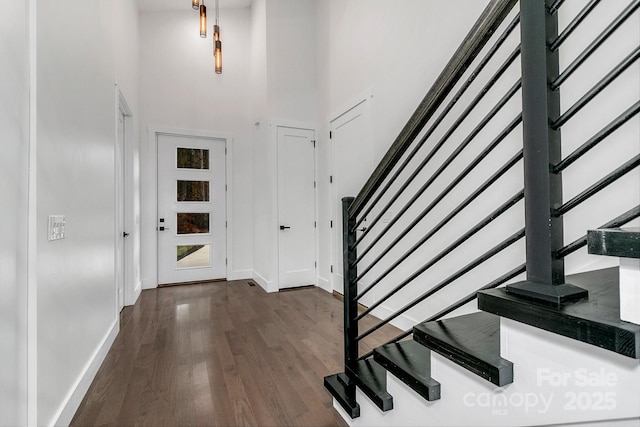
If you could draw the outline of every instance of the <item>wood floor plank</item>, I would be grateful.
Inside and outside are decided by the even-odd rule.
[[[323,376],[343,370],[342,335],[342,302],[321,289],[311,288],[271,294],[243,280],[145,290],[135,306],[124,308],[121,317],[121,329],[111,349],[72,421],[71,426],[189,426],[334,426],[338,425],[330,394],[323,388]],[[364,342],[361,348],[371,348],[398,333],[397,328],[385,327]],[[376,324],[378,320],[365,318],[362,328]]]

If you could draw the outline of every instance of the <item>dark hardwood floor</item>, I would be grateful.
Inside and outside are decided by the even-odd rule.
[[[342,303],[327,292],[314,288],[267,294],[258,286],[250,287],[245,280],[163,288],[143,291],[136,306],[124,308],[121,317],[121,330],[72,421],[71,426],[124,426],[135,425],[160,426],[337,426],[339,421],[333,410],[331,398],[323,386],[323,376],[343,370]],[[388,326],[361,344],[361,351],[365,352],[399,333],[398,329]],[[372,325],[378,319],[368,318],[360,328]]]

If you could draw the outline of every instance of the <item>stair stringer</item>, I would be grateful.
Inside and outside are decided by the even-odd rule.
[[[387,390],[394,398],[394,410],[383,413],[358,389],[355,396],[361,408],[360,418],[352,419],[334,402],[334,407],[350,426],[450,426],[499,426],[554,425],[572,423],[603,423],[602,425],[623,427],[640,425],[640,408],[637,404],[640,393],[640,360],[630,358],[587,344],[507,319],[501,318],[501,355],[514,363],[514,382],[504,387],[497,387],[432,351],[432,376],[441,382],[441,399],[433,402],[426,401],[392,374],[387,373]],[[582,383],[583,377],[596,379],[604,373],[602,388]],[[566,387],[549,383],[559,375],[570,375]],[[612,387],[606,385],[607,378],[615,382]],[[575,396],[575,411],[570,407]],[[591,403],[587,409],[587,398]]]

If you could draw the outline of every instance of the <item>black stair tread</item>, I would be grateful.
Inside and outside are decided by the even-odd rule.
[[[386,385],[386,370],[379,364],[371,358],[357,361],[353,368],[347,367],[347,374],[371,401],[383,411],[387,411],[393,409],[393,397],[387,392]]]
[[[413,331],[414,340],[498,386],[502,386],[513,382],[513,364],[500,356],[500,328],[499,317],[483,312],[479,312],[452,318],[437,321],[425,322],[414,326]]]
[[[617,228],[589,230],[587,235],[588,249],[588,253],[592,254],[630,258],[640,258],[640,227],[630,227],[628,228]]]
[[[425,347],[412,340],[384,345],[374,349],[374,360],[402,381],[427,400],[431,401],[440,399],[440,383],[430,377],[431,367],[431,362],[430,351]]]
[[[608,268],[567,276],[565,281],[589,291],[589,298],[559,307],[552,306],[516,296],[507,292],[503,288],[481,291],[478,295],[478,307],[482,310],[599,347],[636,359],[640,358],[640,325],[620,320],[619,281],[618,268]]]
[[[355,382],[348,385],[345,384],[346,375],[342,374],[334,374],[329,376],[324,377],[324,386],[339,403],[352,419],[360,416],[360,407],[355,398]]]

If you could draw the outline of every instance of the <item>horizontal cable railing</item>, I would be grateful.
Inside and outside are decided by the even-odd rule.
[[[432,300],[433,294],[441,294],[487,262],[510,251],[516,243],[524,240],[523,222],[508,227],[496,234],[489,230],[514,216],[518,218],[524,196],[521,183],[519,190],[513,180],[522,167],[523,153],[517,130],[523,123],[519,98],[521,87],[519,68],[520,46],[517,34],[520,18],[512,2],[493,1],[479,20],[491,19],[491,23],[477,23],[463,45],[473,44],[473,52],[456,53],[407,126],[413,126],[409,137],[406,126],[358,197],[349,205],[345,221],[345,260],[343,264],[345,281],[345,307],[349,305],[345,328],[349,341],[345,355],[347,364],[363,357],[358,354],[359,342],[399,317],[407,315]],[[470,296],[448,295],[443,300],[453,311],[472,301],[478,288]],[[520,258],[512,274],[502,275],[503,279],[486,277],[487,287],[502,285],[524,271]],[[357,324],[371,313],[384,318],[364,332],[359,334]],[[481,218],[468,219],[468,211],[474,206],[484,206]],[[422,278],[425,274],[446,275],[429,286]],[[379,309],[388,303],[395,307],[389,316],[380,316]],[[443,267],[452,260],[453,252],[466,254],[451,266]],[[360,314],[352,311],[356,301],[367,306]],[[445,245],[439,237],[458,232],[448,238]],[[483,248],[478,251],[470,249],[480,241]],[[437,311],[445,313],[441,306]]]
[[[521,83],[519,81],[514,84],[500,100],[464,140],[460,144],[452,154],[442,164],[420,188],[413,196],[399,211],[406,212],[424,193],[431,185],[456,158],[474,139],[491,120],[513,96],[520,88]],[[472,109],[468,108],[463,112],[463,117],[459,117],[456,121],[453,127],[448,130],[445,135],[434,147],[398,191],[381,211],[372,223],[367,231],[371,230],[377,222],[394,202],[404,191],[419,173],[447,141],[453,132],[460,124]],[[385,228],[367,248],[363,252],[356,261],[356,265],[368,252],[402,216],[396,216]],[[360,243],[365,235],[366,230],[361,237],[355,244]]]
[[[594,71],[593,62],[631,26],[640,9],[640,0],[626,1],[593,37],[577,52],[575,38],[583,35],[586,24],[606,6],[599,0],[591,0],[578,11],[575,3],[562,0],[495,0],[491,1],[356,197],[343,199],[345,331],[345,367],[372,356],[371,350],[360,354],[359,350],[374,333],[391,323],[405,325],[409,321],[432,321],[469,309],[478,291],[505,286],[508,292],[558,304],[549,295],[563,295],[562,303],[588,297],[587,291],[565,284],[565,258],[576,256],[586,245],[586,228],[618,227],[639,221],[640,204],[632,197],[606,211],[603,218],[580,214],[597,198],[619,194],[640,169],[640,150],[626,150],[623,158],[614,156],[585,180],[584,162],[610,148],[623,146],[640,111],[640,100],[618,99],[614,91],[636,69],[640,58],[640,46],[621,46],[605,71]],[[575,234],[572,215],[587,216],[585,229]],[[605,97],[609,100],[606,114],[593,113],[595,103]],[[405,330],[387,343],[401,341],[412,334],[411,328]],[[358,323],[371,316],[377,317],[361,332]],[[570,16],[564,28],[559,28],[558,14]],[[640,194],[640,184],[636,183],[629,190]]]
[[[393,270],[400,265],[401,261],[412,254],[427,241],[482,194],[495,182],[500,178],[522,159],[522,151],[520,151],[507,162],[461,203],[451,210],[449,214],[444,218],[407,251],[394,263],[387,268],[383,274],[382,274],[367,287],[356,296],[356,300],[360,299]],[[402,232],[392,243],[389,247],[385,248],[379,256],[373,261],[367,267],[360,277],[364,275],[374,265],[394,246],[407,234]],[[411,227],[425,216],[444,196],[445,192],[443,192],[422,212],[418,215],[416,219],[411,223]],[[458,177],[466,176],[469,170],[479,163],[480,159],[476,161],[468,166]],[[487,149],[494,148],[490,145],[480,157],[484,158],[485,153]],[[496,145],[503,139],[499,137],[496,140]]]
[[[595,135],[588,140],[559,163],[551,169],[555,173],[563,172],[562,171],[586,154],[619,128],[640,112],[640,101],[638,101],[608,124]]]
[[[557,130],[589,103],[602,91],[610,84],[616,80],[616,78],[626,70],[636,61],[640,58],[640,47],[637,47],[618,64],[602,79],[579,100],[556,120],[551,125],[552,129]]]
[[[578,128],[585,119],[599,124],[600,129],[551,168],[553,173],[571,173],[573,167],[580,167],[582,161],[596,150],[600,153],[604,153],[629,138],[622,131],[631,127],[640,110],[640,100],[636,99],[625,110],[623,101],[618,101],[619,95],[613,90],[608,91],[626,71],[628,75],[624,82],[635,82],[636,90],[640,89],[637,72],[630,72],[629,68],[637,64],[640,57],[640,46],[634,46],[629,54],[619,53],[617,62],[611,51],[615,41],[605,47],[605,42],[614,37],[624,24],[635,29],[634,18],[637,24],[640,7],[640,0],[634,0],[629,2],[597,36],[574,58],[550,84],[551,90],[558,90],[571,80],[582,79],[593,74],[584,64],[591,56],[602,55],[596,61],[606,57],[607,63],[614,63],[592,87],[583,89],[584,93],[550,125],[552,129]],[[627,151],[624,155],[614,156],[610,159],[600,156],[602,160],[598,162],[600,170],[610,168],[600,179],[585,179],[584,175],[577,172],[580,184],[577,194],[564,200],[562,204],[554,209],[552,215],[558,217],[569,214],[586,216],[589,208],[583,206],[600,197],[616,194],[615,189],[610,190],[617,183],[633,173],[637,174],[640,163],[640,148],[637,135],[622,146],[637,149]],[[628,224],[640,217],[640,205],[634,205],[618,216],[612,208],[601,207],[604,217],[611,215],[615,218],[600,224],[590,221],[586,228],[617,228]],[[575,17],[556,40],[549,45],[550,49],[558,49],[582,23],[589,14],[598,12],[598,1],[590,1]],[[554,251],[555,259],[563,259],[575,254],[587,245],[587,229],[580,231],[580,237]],[[601,119],[601,102],[623,111],[610,120]],[[640,183],[631,178],[621,191],[630,196],[640,194]],[[632,197],[626,197],[630,203],[638,202]],[[578,125],[571,127],[573,121],[577,121]],[[565,131],[564,136],[571,136]],[[624,87],[633,91],[632,87]]]
[[[427,322],[440,319],[445,316],[475,300],[479,291],[491,289],[501,286],[517,277],[525,272],[526,268],[525,264],[521,264],[489,283],[481,287],[469,294],[458,300],[449,306],[425,319],[425,322]],[[383,345],[399,341],[413,334],[413,329],[411,329],[402,333],[390,340],[384,343]],[[359,359],[364,359],[370,357],[374,352],[369,352],[362,355]]]

